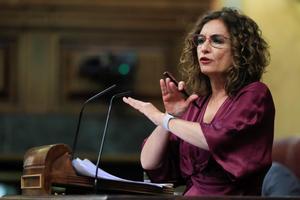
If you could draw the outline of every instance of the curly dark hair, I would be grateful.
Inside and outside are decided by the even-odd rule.
[[[199,34],[205,24],[211,20],[220,19],[225,25],[230,34],[231,48],[233,59],[233,65],[228,70],[226,75],[225,90],[228,95],[232,96],[246,85],[252,82],[259,81],[265,71],[266,66],[269,64],[270,56],[268,49],[268,45],[262,37],[261,31],[258,26],[253,20],[234,9],[230,8],[223,8],[222,10],[209,13],[198,20],[192,30],[188,34],[185,40],[183,51],[180,58],[181,73],[187,85],[187,89],[197,93],[200,95],[207,95],[211,93],[211,88],[209,79],[205,74],[201,73],[197,56],[197,48],[193,45],[192,38],[193,34]]]

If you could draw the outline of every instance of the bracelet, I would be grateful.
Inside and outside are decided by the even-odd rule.
[[[175,116],[171,115],[168,113],[166,113],[163,118],[163,123],[162,124],[163,128],[169,131],[170,131],[169,128],[169,121],[172,119],[177,118]]]

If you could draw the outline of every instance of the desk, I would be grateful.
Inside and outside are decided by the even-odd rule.
[[[249,196],[211,196],[195,197],[173,196],[152,196],[130,195],[61,195],[39,196],[25,196],[20,195],[16,196],[7,196],[0,199],[9,200],[33,200],[37,199],[42,200],[83,200],[91,199],[92,200],[159,200],[213,200],[281,200],[279,199],[288,200],[300,200],[300,196],[296,197],[271,197]]]

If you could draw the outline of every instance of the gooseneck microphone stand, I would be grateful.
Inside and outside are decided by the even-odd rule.
[[[110,100],[109,106],[106,118],[106,120],[103,133],[102,136],[101,143],[99,149],[97,161],[96,166],[95,176],[94,181],[94,185],[95,193],[97,193],[98,178],[98,174],[99,166],[103,149],[105,139],[107,130],[110,117],[111,110],[113,102],[114,99],[120,97],[127,95],[131,93],[130,91],[125,91],[127,92],[118,93],[112,96]]]
[[[77,144],[78,136],[79,131],[82,117],[83,111],[85,107],[86,104],[95,99],[98,97],[102,96],[103,95],[111,90],[116,87],[116,84],[115,84],[111,86],[102,91],[91,97],[83,103],[82,107],[80,112],[78,121],[76,131],[74,138],[72,149],[72,152],[71,159],[75,158],[74,157],[74,156],[76,149]]]

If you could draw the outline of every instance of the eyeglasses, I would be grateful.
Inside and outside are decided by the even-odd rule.
[[[210,35],[212,36],[207,36],[199,34],[195,34],[197,35],[193,35],[192,40],[193,43],[195,47],[201,46],[205,43],[206,39],[212,47],[220,49],[229,47],[229,42],[228,44],[227,40],[231,39],[222,35],[216,34]]]

